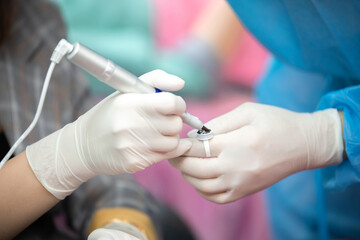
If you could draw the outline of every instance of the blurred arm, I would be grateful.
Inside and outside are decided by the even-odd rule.
[[[214,51],[221,60],[225,59],[234,49],[237,44],[241,41],[244,31],[245,31],[240,21],[226,1],[220,0],[213,0],[209,5],[198,18],[194,25],[191,33],[194,36],[208,44]]]

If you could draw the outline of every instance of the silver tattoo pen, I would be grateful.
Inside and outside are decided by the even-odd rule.
[[[139,80],[136,76],[117,65],[110,60],[102,56],[77,42],[73,44],[68,43],[66,40],[62,39],[59,43],[57,47],[60,51],[66,51],[65,55],[68,60],[111,87],[124,93],[154,93],[160,91]],[[210,132],[210,130],[196,117],[186,112],[181,115],[183,122],[192,127],[201,131]],[[65,54],[63,52],[59,54]]]

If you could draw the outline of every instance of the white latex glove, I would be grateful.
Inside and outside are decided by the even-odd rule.
[[[88,236],[88,240],[141,240],[141,239],[127,233],[114,229],[101,228],[94,231]]]
[[[186,153],[186,157],[179,157],[170,161],[172,165],[180,170],[187,181],[196,188],[200,195],[209,200],[218,203],[224,203],[231,202],[266,188],[294,173],[304,170],[324,167],[342,162],[343,147],[341,122],[337,110],[331,109],[316,112],[312,114],[306,113],[297,113],[276,107],[252,103],[246,103],[232,111],[205,124],[209,128],[213,130],[215,135],[209,142],[212,158],[205,158],[203,142],[194,139],[192,148]],[[188,133],[193,136],[194,132]]]
[[[125,240],[147,240],[147,239],[141,231],[136,227],[131,224],[128,224],[124,222],[113,222],[108,225],[90,232],[92,233],[88,236],[88,240],[120,240],[118,239]]]
[[[179,140],[179,133],[182,128],[182,121],[180,116],[185,110],[185,103],[182,98],[171,93],[166,92],[150,94],[121,94],[116,92],[99,103],[72,123],[27,148],[26,153],[29,163],[35,174],[44,187],[56,197],[62,199],[71,193],[82,183],[99,174],[120,174],[125,172],[134,173],[162,160],[178,156],[182,154],[190,148],[191,144],[188,140]],[[182,79],[159,70],[141,76],[142,80],[157,88],[172,91],[181,89],[185,83]]]

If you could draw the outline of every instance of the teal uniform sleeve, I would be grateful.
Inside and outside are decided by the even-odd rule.
[[[270,221],[272,225],[272,238],[278,239],[354,239],[360,236],[359,226],[360,206],[360,139],[360,51],[358,51],[360,43],[359,25],[360,21],[360,0],[341,1],[305,0],[301,1],[287,0],[228,0],[246,28],[278,59],[289,67],[278,65],[273,70],[257,88],[257,95],[260,102],[281,106],[295,111],[310,112],[316,109],[335,108],[343,110],[345,119],[344,130],[345,146],[348,157],[339,165],[328,167],[316,171],[311,170],[298,173],[288,177],[271,187],[266,193]]]
[[[343,161],[340,165],[333,167],[333,171],[325,176],[326,184],[326,188],[345,188],[355,183],[360,183],[360,85],[356,85],[326,94],[321,100],[317,110],[328,108],[335,108],[343,111],[344,119],[344,136],[346,153],[348,158],[343,160]]]

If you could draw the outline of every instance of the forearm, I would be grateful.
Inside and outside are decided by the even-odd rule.
[[[52,207],[59,201],[43,187],[34,174],[28,163],[25,152],[23,152],[9,161],[0,171],[0,190],[1,194],[0,201],[0,239],[11,239]]]

